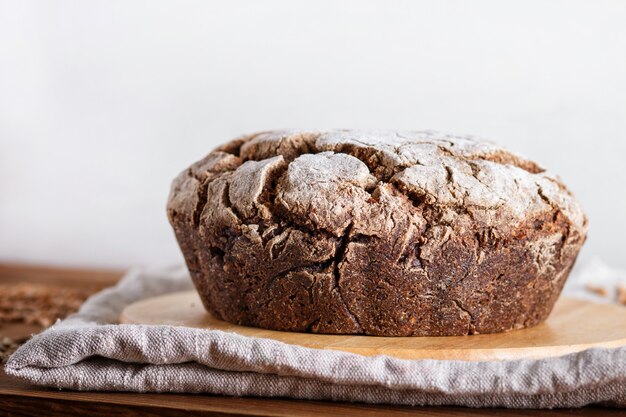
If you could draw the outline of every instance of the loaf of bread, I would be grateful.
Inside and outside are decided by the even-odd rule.
[[[390,336],[457,335],[501,332],[535,325],[548,317],[586,237],[587,220],[576,200],[555,174],[490,142],[429,131],[412,132],[335,130],[331,131],[269,131],[242,137],[221,146],[180,174],[173,182],[167,212],[195,285],[207,310],[218,318],[237,324],[287,331]]]

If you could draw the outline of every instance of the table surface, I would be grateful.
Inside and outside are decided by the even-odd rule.
[[[474,409],[455,407],[415,407],[375,406],[363,404],[243,397],[230,397],[210,395],[150,394],[99,392],[82,392],[48,389],[27,384],[9,376],[0,369],[0,416],[16,416],[41,415],[44,409],[47,416],[68,416],[88,413],[95,416],[125,415],[174,416],[182,415],[215,416],[303,416],[321,415],[332,416],[351,416],[357,414],[361,417],[378,416],[524,416],[551,415],[598,416],[610,414],[625,415],[625,411],[591,407],[572,410],[540,410]],[[96,290],[116,283],[123,273],[118,271],[90,270],[0,263],[0,283],[30,282],[60,286],[79,286]],[[33,333],[34,327],[26,325],[0,325],[0,336],[6,335],[16,337]]]

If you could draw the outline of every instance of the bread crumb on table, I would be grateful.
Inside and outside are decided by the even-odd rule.
[[[621,304],[626,305],[626,285],[619,285],[617,288],[617,301]]]
[[[604,287],[591,284],[587,284],[585,288],[586,288],[586,290],[595,294],[603,297],[607,297],[608,295],[608,291]]]

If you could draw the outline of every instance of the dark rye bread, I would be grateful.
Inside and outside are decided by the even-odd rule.
[[[207,310],[217,317],[238,324],[279,330],[320,333],[380,335],[388,336],[457,335],[500,332],[535,325],[548,317],[586,237],[587,221],[578,203],[558,178],[533,163],[486,141],[432,132],[370,132],[341,130],[333,131],[271,131],[247,136],[223,145],[185,171],[174,181],[168,203],[168,214],[194,282]]]

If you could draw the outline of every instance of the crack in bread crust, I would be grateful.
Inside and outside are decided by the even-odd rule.
[[[587,220],[576,200],[559,179],[536,164],[492,144],[471,138],[430,132],[371,132],[341,131],[269,131],[242,137],[223,145],[176,177],[168,201],[168,215],[195,284],[207,310],[219,318],[239,324],[282,330],[322,333],[398,336],[421,335],[456,335],[500,332],[534,325],[547,318],[586,237]]]

